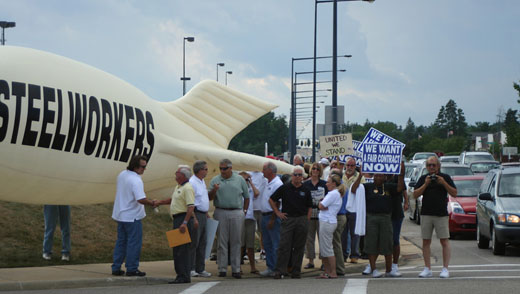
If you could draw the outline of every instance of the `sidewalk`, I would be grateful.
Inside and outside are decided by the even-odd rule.
[[[141,262],[139,269],[147,273],[146,277],[115,277],[111,275],[111,264],[91,264],[39,267],[17,268],[0,268],[0,291],[19,290],[31,290],[98,287],[139,285],[164,284],[174,279],[175,273],[172,260],[164,261]],[[422,264],[422,255],[421,250],[401,237],[401,251],[400,266],[412,264]],[[192,278],[192,282],[215,281],[231,279],[230,269],[226,278],[219,278],[216,262],[207,260],[205,269],[213,275],[209,278]],[[361,273],[369,261],[360,259],[358,264],[345,263],[346,274]],[[302,269],[302,278],[318,276],[320,272],[321,261],[316,258],[315,263],[316,268],[307,270]],[[242,265],[243,279],[261,278],[268,279],[256,274],[249,274],[249,262],[245,261],[245,265]],[[257,259],[256,268],[261,271],[266,269],[265,261]],[[376,262],[379,269],[384,269],[384,259],[381,255]],[[303,266],[308,261],[304,257]]]

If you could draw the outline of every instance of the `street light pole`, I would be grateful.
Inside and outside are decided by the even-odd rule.
[[[183,76],[181,79],[183,82],[183,95],[185,95],[186,91],[186,81],[189,80],[190,80],[190,78],[185,76],[185,47],[186,41],[191,42],[192,42],[196,39],[193,37],[184,37],[183,44]]]
[[[227,78],[228,74],[232,74],[234,72],[230,71],[226,71],[225,80],[225,84],[227,87]]]
[[[15,22],[1,21],[0,22],[0,27],[2,28],[2,32],[1,45],[5,45],[5,37],[4,30],[7,28],[11,28],[16,26],[16,24]]]
[[[218,72],[219,66],[222,67],[226,64],[224,63],[217,63],[216,66],[216,80],[218,83]]]

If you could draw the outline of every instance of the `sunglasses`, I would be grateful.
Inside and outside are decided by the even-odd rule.
[[[147,165],[143,165],[145,166],[141,165],[140,168],[146,169]]]
[[[353,164],[348,164],[345,166],[350,167],[354,167],[357,165]]]
[[[301,173],[294,173],[293,176],[298,177],[300,177],[304,175]]]
[[[435,164],[427,164],[428,167],[434,167],[438,165]]]
[[[201,170],[207,171],[208,169],[209,168],[204,168]]]
[[[229,167],[220,167],[218,168],[222,171],[225,171],[229,169]]]
[[[312,170],[320,170],[318,168],[314,167],[313,166]]]

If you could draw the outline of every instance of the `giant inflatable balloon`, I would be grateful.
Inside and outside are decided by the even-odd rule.
[[[88,204],[110,202],[114,199],[116,177],[121,170],[125,169],[130,158],[136,154],[144,154],[150,158],[143,179],[148,197],[167,198],[175,183],[174,172],[179,164],[191,164],[196,160],[207,160],[210,170],[209,179],[218,172],[218,162],[225,157],[232,161],[234,170],[260,170],[268,158],[227,150],[230,140],[245,127],[277,106],[243,94],[213,81],[201,82],[183,97],[175,101],[163,103],[151,99],[139,89],[112,75],[82,63],[53,54],[32,49],[0,45],[0,200],[38,204]],[[280,173],[290,173],[293,166],[279,161],[274,161]]]

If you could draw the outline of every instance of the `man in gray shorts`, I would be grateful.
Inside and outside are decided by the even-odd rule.
[[[428,174],[421,176],[415,185],[414,198],[418,198],[421,194],[423,196],[421,214],[421,230],[423,241],[423,255],[425,264],[425,268],[418,276],[424,278],[432,277],[430,258],[430,250],[431,240],[434,228],[442,246],[443,258],[443,267],[440,274],[440,278],[449,278],[449,273],[448,268],[450,256],[449,235],[449,218],[447,209],[448,197],[448,193],[455,197],[457,194],[457,190],[450,176],[446,174],[440,173],[440,163],[437,157],[433,156],[428,158],[426,162]]]

